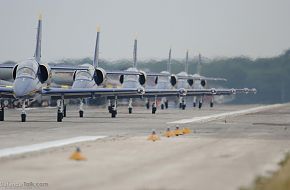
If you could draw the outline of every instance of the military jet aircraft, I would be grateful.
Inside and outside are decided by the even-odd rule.
[[[78,98],[83,97],[120,96],[141,95],[145,92],[143,88],[128,88],[118,89],[114,88],[82,89],[78,88],[70,89],[63,89],[51,88],[49,87],[51,79],[51,70],[55,69],[70,70],[86,71],[89,69],[82,67],[50,67],[46,64],[41,63],[41,46],[42,24],[42,19],[40,15],[38,22],[35,53],[33,58],[20,62],[13,67],[9,66],[0,66],[0,68],[11,68],[14,81],[12,87],[0,87],[0,97],[1,103],[0,116],[0,120],[4,121],[4,107],[3,98],[14,98],[20,100],[22,104],[21,121],[24,122],[26,121],[26,111],[25,109],[28,101],[33,99],[39,96],[51,96],[58,97],[60,104],[60,108],[57,114],[57,121],[61,123],[63,116],[63,103],[65,98],[69,98],[76,97]]]
[[[205,77],[198,74],[191,75],[187,74],[188,70],[188,50],[186,53],[186,62],[185,71],[187,72],[182,72],[176,75],[172,74],[171,71],[171,56],[172,50],[170,47],[167,66],[167,70],[161,72],[162,75],[155,79],[156,84],[155,88],[158,89],[174,89],[178,88],[181,89],[185,89],[190,92],[191,91],[205,90],[204,89],[207,80],[216,81],[226,81],[226,79],[220,78]],[[256,93],[256,89],[247,89],[249,88],[241,89],[237,89],[231,88],[233,89],[207,89],[213,92],[210,96],[221,95],[232,95],[238,93],[247,93],[252,92]],[[168,101],[166,97],[162,97],[160,105],[161,105],[161,109],[168,108]],[[185,109],[185,96],[181,96],[179,97],[180,101],[180,107],[184,109]],[[203,98],[205,94],[198,94],[192,97],[196,98],[199,97],[202,99]],[[146,104],[148,110],[150,106],[149,99],[147,99]],[[193,94],[187,93],[188,97],[189,96]]]

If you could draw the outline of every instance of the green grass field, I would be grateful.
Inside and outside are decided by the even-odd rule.
[[[244,187],[239,189],[242,190],[290,190],[290,153],[288,153],[283,161],[282,160],[279,164],[281,167],[277,172],[273,173],[273,175],[269,177],[257,177],[254,183],[251,187],[244,188]]]

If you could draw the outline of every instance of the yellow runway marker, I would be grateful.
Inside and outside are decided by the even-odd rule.
[[[166,133],[165,131],[164,136],[169,138],[170,137],[176,136],[175,135],[174,131],[171,131],[170,128],[167,128]]]
[[[183,135],[183,131],[180,129],[179,129],[178,125],[174,131],[175,136]]]
[[[156,133],[155,130],[153,130],[151,136],[150,134],[147,140],[153,141],[154,142],[161,139],[160,138]]]
[[[192,131],[188,128],[183,128],[182,132],[183,130],[183,134],[190,134],[191,132]]]
[[[70,159],[73,160],[81,161],[82,160],[87,160],[85,159],[87,158],[82,155],[79,147],[78,146],[76,150],[70,157]]]

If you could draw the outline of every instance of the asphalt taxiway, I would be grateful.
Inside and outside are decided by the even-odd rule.
[[[237,189],[242,186],[247,186],[254,180],[256,176],[277,169],[277,164],[290,149],[290,104],[265,106],[259,105],[245,105],[241,106],[227,105],[217,105],[213,108],[205,107],[201,110],[190,108],[183,110],[170,109],[166,110],[158,110],[158,114],[152,115],[150,111],[143,108],[135,108],[132,115],[128,115],[126,107],[119,107],[117,118],[111,118],[106,109],[89,107],[85,109],[85,118],[79,118],[76,107],[68,107],[68,116],[60,123],[56,123],[56,108],[40,108],[28,110],[27,122],[23,123],[20,122],[19,110],[5,110],[5,122],[0,122],[0,179],[4,182],[45,182],[49,184],[48,189],[181,189]],[[164,138],[160,132],[164,132],[167,127],[175,128],[178,124],[180,128],[187,127],[192,130],[192,134],[171,138]],[[67,159],[78,145],[88,160],[78,162]],[[153,142],[146,140],[153,128],[161,137],[161,141]]]

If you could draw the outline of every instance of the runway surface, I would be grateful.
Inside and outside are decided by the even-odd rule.
[[[20,123],[20,110],[5,110],[5,122],[0,122],[0,153],[18,147],[29,147],[37,145],[57,144],[67,139],[76,139],[86,136],[107,136],[104,138],[87,142],[81,142],[58,147],[42,149],[12,156],[3,155],[0,159],[0,182],[8,182],[21,183],[25,182],[42,183],[48,183],[48,187],[41,187],[41,189],[122,189],[224,189],[237,189],[242,186],[247,186],[254,180],[256,176],[277,169],[277,164],[290,149],[290,104],[265,107],[258,105],[245,105],[241,106],[223,105],[217,105],[213,108],[205,107],[201,110],[190,108],[186,110],[158,110],[157,114],[152,115],[150,111],[143,108],[134,108],[132,116],[128,114],[125,107],[119,109],[117,118],[111,118],[106,109],[90,107],[86,109],[84,118],[78,118],[78,113],[76,107],[68,107],[68,115],[61,124],[56,122],[56,109],[41,108],[28,110],[27,123]],[[171,138],[161,137],[160,141],[156,142],[146,141],[147,137],[154,128],[158,134],[164,132],[167,127],[175,128],[176,125],[189,128],[194,132],[188,135]],[[67,159],[78,145],[81,149],[83,154],[87,157],[86,161],[77,162]]]

